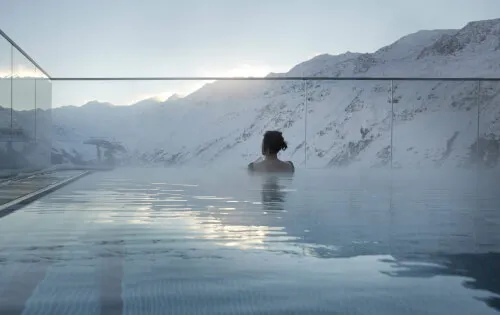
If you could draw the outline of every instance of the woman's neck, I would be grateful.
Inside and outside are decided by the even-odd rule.
[[[278,159],[277,155],[265,155],[264,158],[266,160],[278,160]]]

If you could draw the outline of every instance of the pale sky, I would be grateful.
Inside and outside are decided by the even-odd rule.
[[[408,34],[423,29],[438,29],[461,28],[469,21],[496,18],[500,17],[500,0],[288,0],[45,0],[0,0],[0,28],[15,41],[53,77],[156,76],[263,76],[270,72],[283,72],[319,53],[339,54],[347,51],[360,52],[372,52]],[[203,82],[53,82],[53,106],[76,105],[95,99],[122,105],[156,95],[164,98],[175,92],[185,94],[200,86]]]

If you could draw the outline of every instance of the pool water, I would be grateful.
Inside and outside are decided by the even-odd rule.
[[[0,219],[0,314],[45,314],[49,315],[88,314],[460,314],[497,314],[500,310],[500,199],[496,176],[451,173],[443,174],[415,172],[343,173],[332,170],[298,170],[294,176],[252,176],[241,170],[121,169],[89,175],[11,214]]]

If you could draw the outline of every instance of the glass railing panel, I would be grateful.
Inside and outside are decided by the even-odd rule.
[[[12,101],[11,97],[12,79],[12,47],[7,40],[0,36],[0,176],[2,176],[1,172],[5,172],[12,167],[12,160],[8,154],[10,146],[12,117],[11,112]]]
[[[481,169],[492,169],[498,171],[500,168],[500,114],[498,110],[500,103],[500,81],[482,81],[478,83],[479,87],[479,99],[478,140],[472,151],[476,151],[475,155],[477,156],[478,162]]]
[[[51,163],[52,137],[52,121],[51,117],[52,95],[52,88],[51,81],[46,76],[42,74],[40,70],[36,69],[35,95],[36,107],[36,113],[35,120],[37,151],[39,164],[45,166],[49,166]]]
[[[261,152],[260,148],[262,137],[266,131],[275,130],[282,132],[284,139],[287,143],[287,150],[281,151],[278,155],[280,159],[292,161],[297,166],[303,167],[305,159],[304,150],[305,138],[305,95],[304,93],[305,81],[299,80],[271,80],[267,81],[259,81],[260,88],[256,91],[255,108],[253,112],[249,112],[249,115],[253,115],[251,124],[255,130],[255,136],[252,137],[252,142],[247,149],[251,155],[252,159],[261,157]]]
[[[128,152],[117,156],[115,162],[133,165],[191,166],[207,166],[218,164],[244,166],[260,157],[262,136],[266,130],[282,130],[290,148],[283,153],[282,158],[294,160],[296,156],[291,148],[303,142],[303,123],[300,105],[303,101],[300,82],[287,81],[225,80],[214,82],[188,80],[178,81],[53,81],[54,107],[52,113],[54,131],[53,146],[56,152],[55,163],[61,163],[69,160],[73,163],[93,163],[104,160],[104,152],[98,152],[96,143],[101,140],[120,143]],[[303,158],[303,153],[296,153],[298,158]]]
[[[322,168],[326,167],[360,169],[390,167],[391,107],[389,100],[390,81],[326,81],[314,80],[307,83],[307,126],[306,130],[307,148],[307,168]]]
[[[33,142],[36,138],[36,122],[35,118],[36,100],[36,78],[37,74],[36,67],[22,54],[18,50],[14,49],[13,52],[13,70],[12,93],[12,103],[13,115],[12,119],[13,137],[13,142]]]
[[[12,154],[15,169],[39,169],[36,141],[36,67],[20,52],[14,48],[12,58],[13,62],[12,97],[12,145],[13,149]]]
[[[477,139],[477,85],[475,81],[394,81],[392,90],[394,107],[393,147],[393,167],[397,169],[413,170],[456,169],[475,169],[476,162],[471,147]]]

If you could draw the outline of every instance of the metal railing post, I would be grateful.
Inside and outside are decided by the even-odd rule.
[[[306,169],[307,165],[307,130],[308,106],[308,93],[307,80],[304,80],[304,107],[305,114],[304,115],[304,166]]]
[[[391,94],[390,98],[391,104],[391,122],[390,141],[390,166],[392,170],[393,168],[393,140],[394,120],[394,93],[393,80],[391,80],[390,90]]]
[[[476,172],[479,172],[480,166],[480,115],[480,100],[481,100],[480,96],[481,86],[481,82],[477,81],[476,99],[477,115],[477,120],[476,141]]]

